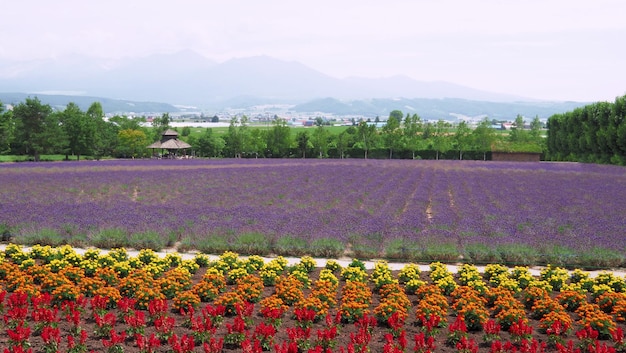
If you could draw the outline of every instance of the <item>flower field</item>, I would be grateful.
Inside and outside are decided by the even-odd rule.
[[[514,265],[554,264],[567,267],[602,268],[623,266],[626,229],[626,168],[613,166],[567,163],[521,163],[464,161],[349,160],[152,160],[9,164],[0,167],[0,235],[22,244],[71,244],[79,246],[150,248],[156,250],[177,244],[180,250],[198,250],[217,254],[229,249],[244,254],[308,255],[334,257],[345,255],[361,258],[383,258],[419,262],[440,261],[444,262],[499,263]]]
[[[411,262],[393,272],[385,260],[376,261],[372,269],[366,269],[363,262],[356,259],[344,266],[331,259],[321,268],[313,257],[304,256],[291,265],[281,256],[267,259],[254,255],[246,258],[229,251],[213,258],[203,254],[185,260],[178,252],[160,256],[152,250],[141,250],[134,257],[121,247],[107,252],[92,248],[80,253],[70,246],[54,247],[36,245],[30,248],[9,244],[0,255],[0,344],[4,352],[268,352],[285,353],[308,352],[372,352],[395,353],[406,352],[513,353],[517,352],[606,353],[626,351],[624,336],[626,316],[626,279],[604,270],[593,277],[583,270],[570,271],[554,266],[544,267],[538,276],[532,276],[528,267],[509,268],[495,264],[487,265],[482,273],[472,264],[463,264],[455,274],[440,262],[432,262],[426,272]]]

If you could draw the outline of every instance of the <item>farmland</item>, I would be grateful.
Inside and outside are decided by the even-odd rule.
[[[514,265],[552,264],[593,268],[622,266],[626,228],[626,169],[614,166],[567,163],[503,163],[469,161],[344,160],[155,160],[19,163],[0,166],[0,231],[17,243],[88,244],[160,249],[169,246],[217,253],[230,249],[244,253],[343,256],[397,259],[412,261],[469,261],[475,263],[499,262]]]

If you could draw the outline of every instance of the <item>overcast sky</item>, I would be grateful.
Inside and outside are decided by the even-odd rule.
[[[608,100],[626,94],[626,0],[340,0],[291,1],[287,0],[183,0],[173,1],[151,0],[108,0],[104,1],[72,0],[0,0],[0,59],[24,60],[59,57],[70,53],[109,58],[132,57],[190,49],[219,62],[235,57],[266,55],[280,59],[297,61],[326,74],[340,78],[349,76],[380,77],[402,74],[423,81],[447,81],[493,92],[514,94],[530,98],[587,101]]]

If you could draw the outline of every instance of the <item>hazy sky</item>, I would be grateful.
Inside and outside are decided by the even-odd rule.
[[[297,61],[326,74],[340,78],[349,76],[380,77],[402,74],[418,80],[452,82],[490,91],[543,99],[590,101],[607,100],[626,94],[626,0],[340,0],[228,0],[224,1],[192,0],[165,1],[159,0],[108,0],[104,1],[72,0],[0,0],[0,59],[24,60],[57,57],[72,53],[109,58],[132,57],[190,49],[219,62],[235,57],[266,55],[280,59]]]

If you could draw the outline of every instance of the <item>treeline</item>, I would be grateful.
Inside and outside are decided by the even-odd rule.
[[[465,122],[453,125],[445,121],[425,122],[416,114],[406,114],[394,109],[381,127],[370,121],[357,121],[339,133],[332,133],[321,118],[316,120],[315,126],[309,129],[293,129],[285,119],[276,117],[268,128],[255,128],[246,116],[232,118],[226,133],[217,133],[209,127],[199,134],[190,134],[190,127],[183,128],[180,137],[192,146],[190,151],[178,152],[200,157],[257,158],[361,158],[487,159],[492,150],[508,151],[543,152],[545,139],[541,135],[541,122],[536,117],[526,129],[524,118],[518,116],[512,129],[505,134],[499,133],[486,118],[475,127],[471,127]],[[30,155],[33,160],[39,160],[41,154],[61,154],[78,159],[86,156],[97,159],[106,157],[129,158],[151,157],[152,150],[145,148],[161,137],[162,132],[169,128],[171,120],[167,113],[154,119],[151,127],[145,127],[145,118],[130,118],[118,115],[105,121],[101,103],[93,103],[85,113],[76,104],[71,103],[62,111],[56,111],[36,98],[28,98],[23,102],[18,104],[11,110],[6,110],[0,101],[0,154]]]
[[[601,102],[588,105],[563,114],[554,115],[548,119],[548,136],[547,140],[548,158],[552,160],[563,161],[575,161],[626,165],[626,95],[615,99],[615,103]]]
[[[486,159],[492,150],[542,152],[544,140],[541,135],[542,124],[537,117],[532,121],[528,130],[524,128],[525,122],[521,116],[517,117],[515,127],[506,134],[502,134],[492,127],[492,122],[486,118],[473,128],[463,121],[455,125],[443,120],[435,122],[425,122],[416,114],[404,116],[400,110],[393,110],[382,127],[376,127],[376,122],[360,121],[337,134],[332,134],[319,117],[312,129],[291,129],[284,119],[275,119],[270,129],[264,130],[250,128],[248,117],[232,118],[228,131],[224,137],[216,136],[210,129],[198,139],[205,142],[196,145],[195,152],[202,156],[253,157],[349,158],[440,159]],[[191,141],[192,146],[198,141]]]

